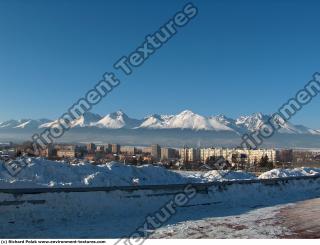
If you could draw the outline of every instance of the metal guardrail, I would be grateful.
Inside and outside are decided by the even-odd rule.
[[[193,187],[197,190],[204,190],[210,187],[215,186],[223,186],[237,184],[249,184],[260,183],[268,185],[274,184],[278,182],[286,183],[292,180],[313,180],[320,179],[320,175],[315,175],[313,176],[309,176],[287,177],[283,178],[261,179],[245,180],[223,181],[218,181],[203,183],[190,183],[180,184],[158,185],[151,185],[129,186],[119,186],[97,187],[67,187],[37,188],[0,188],[0,193],[13,194],[19,195],[28,194],[56,193],[66,192],[64,193],[77,192],[100,192],[123,191],[130,192],[142,190],[181,190],[186,187],[189,186]]]

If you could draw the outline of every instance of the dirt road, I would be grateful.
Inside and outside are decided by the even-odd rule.
[[[286,236],[283,237],[290,238],[320,238],[320,198],[316,198],[318,199],[313,199],[301,202],[296,204],[280,210],[279,216],[281,223],[294,234]]]

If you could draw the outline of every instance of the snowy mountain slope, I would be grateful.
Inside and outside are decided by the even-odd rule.
[[[40,119],[36,120],[32,119],[23,119],[19,120],[12,120],[6,121],[2,123],[0,123],[0,128],[39,128],[39,126],[50,121],[51,120],[45,119]]]
[[[160,115],[153,115],[146,118],[144,122],[140,126],[140,128],[166,129],[170,128],[177,129],[208,130],[219,131],[232,131],[237,133],[242,134],[246,132],[251,132],[259,130],[263,124],[267,123],[272,116],[265,115],[261,113],[255,113],[251,115],[241,116],[236,119],[232,119],[222,115],[206,117],[196,114],[189,110],[185,110],[179,114],[165,118]],[[301,125],[294,125],[289,122],[282,121],[278,118],[278,123],[280,126],[279,133],[302,134],[320,134],[315,130],[311,129]]]
[[[15,127],[16,128],[37,128],[44,123],[46,123],[50,121],[51,120],[45,119],[41,119],[37,120],[29,119],[31,120],[27,120],[27,121],[20,124]]]
[[[249,116],[242,116],[237,119],[236,120],[236,125],[242,127],[247,130],[252,132],[255,131],[259,130],[262,125],[269,122],[271,118],[272,117],[268,115],[264,115],[261,113],[255,113]],[[276,116],[274,121],[280,126],[280,129],[278,129],[278,133],[297,134],[307,134],[320,135],[317,131],[309,128],[302,125],[295,125],[287,121],[283,120],[280,116]]]
[[[294,125],[291,123],[282,119],[281,117],[277,116],[276,115],[275,119],[278,124],[281,128],[277,131],[281,133],[298,134],[307,134],[311,133],[312,130],[308,128],[301,125],[299,126]]]
[[[94,113],[88,112],[86,112],[80,117],[72,122],[72,127],[82,127],[93,126],[97,121],[101,120],[102,117],[99,115]]]
[[[91,126],[102,118],[100,115],[94,113],[88,112],[85,113],[77,119],[72,122],[71,124],[71,128],[78,127],[86,127]],[[50,121],[39,125],[39,128],[48,128],[57,123],[59,121],[57,120],[53,120],[55,121]]]
[[[153,114],[153,115],[146,117],[139,127],[140,128],[149,128],[156,129],[167,128],[169,120],[174,116],[172,115],[163,115]]]
[[[302,125],[295,125],[296,130],[297,129],[302,133],[307,134],[320,135],[320,131],[308,128]]]
[[[131,118],[127,116],[124,112],[120,111],[116,111],[118,112],[111,113],[107,115],[100,120],[95,123],[92,124],[92,126],[95,126],[101,128],[108,128],[112,129],[127,128],[134,128],[139,126],[142,122],[142,120],[134,119]]]
[[[259,129],[269,118],[268,116],[264,115],[261,113],[254,113],[254,114],[247,116],[240,116],[240,117],[236,119],[235,124],[239,127],[247,129],[249,131],[255,131]]]
[[[218,116],[214,116],[210,117],[213,118],[218,122],[223,125],[231,131],[234,131],[239,133],[244,131],[243,130],[243,129],[235,124],[236,120],[229,118],[223,115],[216,115]]]
[[[53,125],[59,121],[57,120],[53,120],[55,121],[50,121],[46,123],[39,125],[39,128],[49,128]]]
[[[0,128],[13,128],[17,126],[22,123],[23,123],[23,120],[9,120],[7,121],[1,122],[0,124]]]
[[[189,110],[184,110],[186,111],[183,111],[179,114],[174,116],[168,120],[168,123],[167,128],[179,128],[184,129],[203,130],[212,130],[213,128],[208,119],[204,117],[194,113],[193,112]]]
[[[189,110],[185,110],[177,115],[165,116],[157,115],[157,114],[147,117],[139,127],[142,128],[166,129],[177,129],[181,128],[181,129],[204,130],[227,131],[233,131],[233,130],[217,120],[215,117],[206,117],[196,114]]]

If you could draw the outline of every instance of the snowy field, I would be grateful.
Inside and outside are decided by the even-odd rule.
[[[157,212],[178,194],[182,192],[183,187],[173,188],[172,184],[185,184],[190,183],[197,188],[196,195],[184,205],[176,208],[177,212],[159,228],[149,230],[151,238],[229,238],[233,237],[242,238],[261,238],[290,237],[293,233],[287,226],[279,222],[279,212],[297,202],[315,198],[320,196],[320,169],[304,168],[288,170],[275,169],[256,177],[252,174],[239,171],[212,171],[204,173],[170,171],[163,168],[148,165],[136,167],[128,166],[118,163],[112,163],[102,166],[95,166],[88,164],[71,165],[61,162],[53,162],[38,158],[31,160],[27,168],[22,170],[17,177],[10,176],[2,165],[0,172],[0,189],[5,189],[43,187],[94,187],[162,185],[157,189],[116,190],[100,191],[94,190],[86,192],[78,191],[47,192],[35,194],[12,194],[0,190],[0,238],[112,238],[127,237],[145,222],[146,216]],[[311,176],[306,179],[278,179],[262,182],[258,179],[271,179],[281,177],[294,177]],[[225,180],[254,180],[256,181],[233,182],[226,184]]]

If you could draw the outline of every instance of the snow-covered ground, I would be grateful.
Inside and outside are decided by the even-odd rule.
[[[34,194],[11,194],[4,191],[0,193],[0,237],[5,238],[9,237],[68,238],[75,237],[90,238],[115,238],[129,235],[142,225],[148,215],[158,212],[161,208],[183,192],[184,187],[174,188],[165,184],[198,183],[204,183],[212,181],[218,181],[244,179],[257,179],[253,175],[243,172],[221,171],[211,171],[206,173],[184,172],[180,173],[149,165],[137,167],[114,163],[103,166],[95,166],[88,164],[71,165],[60,162],[53,162],[40,159],[32,159],[28,167],[20,172],[17,177],[11,177],[1,165],[0,175],[0,188],[64,186],[122,186],[162,184],[161,188],[128,190],[103,190],[50,192]],[[281,229],[269,220],[277,211],[278,205],[286,205],[290,203],[320,196],[320,177],[309,179],[300,179],[280,180],[268,182],[236,182],[224,184],[204,186],[195,184],[197,194],[182,206],[177,206],[177,212],[165,223],[163,228],[154,231],[153,237],[176,237],[205,238],[230,237],[233,233],[234,237],[273,237],[290,234],[285,228]],[[307,175],[319,173],[319,169],[302,169],[287,171],[287,175],[300,173]],[[263,175],[268,175],[272,178],[282,174],[282,170],[273,170]]]
[[[0,166],[0,188],[18,188],[41,187],[70,187],[97,186],[101,187],[106,186],[121,186],[144,185],[159,185],[174,184],[197,183],[205,183],[215,181],[257,179],[255,175],[242,171],[214,170],[206,172],[189,172],[171,171],[164,168],[150,165],[136,166],[131,166],[120,163],[114,162],[96,166],[89,163],[82,163],[74,165],[62,162],[51,161],[39,158],[28,158],[29,165],[14,177],[10,175],[2,163]],[[275,169],[262,174],[257,178],[262,179],[296,176],[308,176],[320,174],[320,168],[296,168],[294,169]]]
[[[211,210],[211,212],[203,210],[200,212],[207,212],[206,217],[200,219],[190,220],[168,225],[156,230],[149,238],[212,238],[216,239],[233,238],[253,238],[257,239],[266,238],[320,238],[320,227],[319,223],[320,215],[320,197],[299,202],[295,202],[267,207],[255,208],[238,208],[222,210]]]
[[[278,223],[278,215],[281,209],[286,208],[294,204],[283,204],[270,207],[266,207],[254,209],[238,208],[222,210],[221,209],[212,211],[206,210],[201,210],[200,212],[206,212],[205,218],[185,221],[171,225],[167,225],[155,231],[149,238],[158,238],[199,239],[205,239],[212,238],[216,239],[237,238],[253,238],[257,239],[266,238],[274,238],[288,236],[292,235],[292,232],[287,228]],[[196,213],[200,210],[194,210]]]
[[[84,186],[122,186],[160,184],[174,184],[185,183],[189,181],[189,179],[171,171],[167,171],[165,168],[146,165],[138,167],[130,166],[115,162],[97,166],[89,163],[82,163],[73,165],[63,162],[58,162],[46,160],[38,158],[33,158],[29,164],[18,175],[14,177],[10,175],[3,165],[0,166],[0,188],[20,187],[38,187],[71,186],[75,187]]]
[[[319,219],[319,208],[314,212],[310,212],[306,215],[301,214],[301,210],[306,211],[305,206],[300,207],[299,219],[295,216],[297,213],[296,206],[300,204],[296,201],[273,205],[266,200],[265,206],[238,206],[228,207],[212,205],[198,206],[191,206],[182,208],[170,219],[168,223],[161,227],[152,231],[149,238],[220,238],[289,238],[287,237],[302,238],[314,236],[315,231],[319,231],[319,226],[313,227],[313,231],[307,226],[297,231],[295,227],[297,223],[316,224]],[[23,210],[17,210],[9,215],[11,219],[7,220],[1,214],[0,219],[0,238],[117,238],[126,237],[136,231],[144,222],[148,211],[133,215],[116,216],[99,209],[89,213],[68,214],[68,209],[65,210],[64,217],[56,211],[49,215],[45,216],[41,215],[41,211],[34,209],[33,213],[23,213]],[[291,215],[287,215],[282,215],[281,211],[291,209]],[[295,218],[293,223],[287,223],[290,217]],[[319,205],[313,205],[313,209],[319,207]]]
[[[166,225],[154,231],[149,238],[253,238],[274,238],[280,236],[287,236],[292,234],[289,229],[277,223],[277,216],[282,208],[285,208],[293,204],[284,204],[271,207],[255,208],[236,208],[216,209],[212,206],[198,207],[190,207],[179,211],[172,219],[169,225]],[[34,217],[34,223],[25,222],[21,219],[18,220],[13,217],[9,223],[0,222],[0,238],[17,238],[21,237],[26,238],[117,238],[133,233],[143,222],[143,217],[135,216],[127,218],[114,218],[102,212],[98,215],[71,217],[66,216],[65,219],[55,220],[53,217],[46,219]]]
[[[278,178],[289,177],[308,176],[319,175],[320,173],[320,168],[300,167],[302,168],[286,169],[274,169],[264,173],[259,176],[259,179],[265,179]]]
[[[195,171],[175,171],[178,173],[187,178],[193,180],[193,182],[197,182],[202,183],[217,181],[226,181],[239,180],[243,180],[256,179],[256,175],[242,171],[219,170],[212,170],[210,171],[205,172]]]

